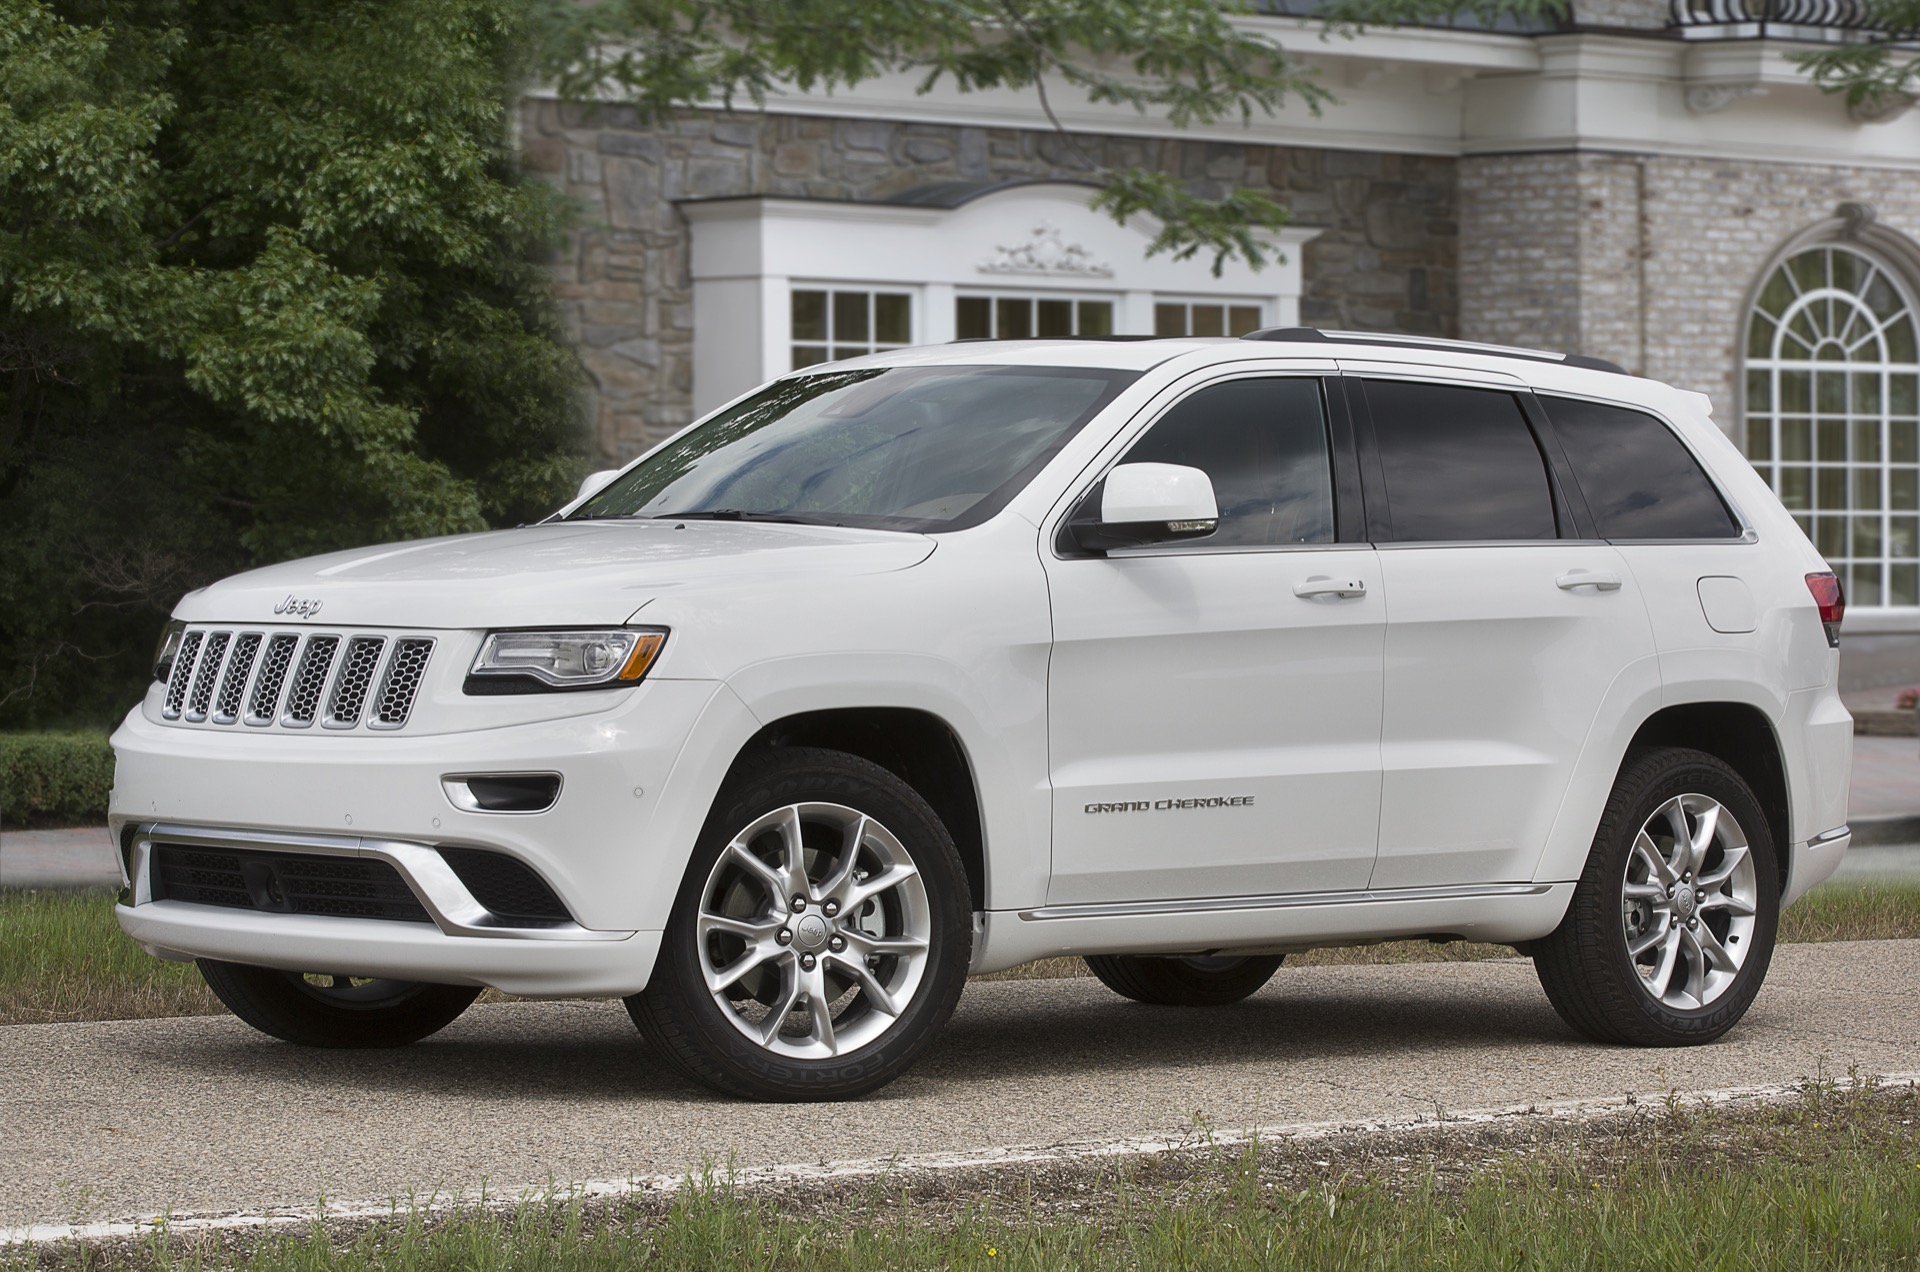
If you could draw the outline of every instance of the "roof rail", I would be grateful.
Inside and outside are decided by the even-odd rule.
[[[1521,359],[1625,375],[1630,373],[1616,363],[1595,357],[1425,336],[1324,330],[1303,327],[1259,329],[1242,337],[1248,340],[1307,343],[1351,343],[1403,348],[1430,349]]]

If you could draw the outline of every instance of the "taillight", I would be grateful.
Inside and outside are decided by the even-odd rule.
[[[1819,615],[1830,646],[1837,648],[1839,644],[1840,627],[1845,611],[1845,600],[1843,588],[1833,572],[1808,573],[1804,578],[1819,611]]]

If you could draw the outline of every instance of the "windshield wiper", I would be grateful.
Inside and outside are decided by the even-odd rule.
[[[742,511],[737,509],[712,509],[694,511],[658,514],[651,514],[649,519],[666,520],[683,520],[747,521],[811,525],[834,525],[838,523],[799,514]]]

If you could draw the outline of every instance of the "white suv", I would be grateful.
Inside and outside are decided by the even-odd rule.
[[[904,1072],[952,1010],[967,974],[1077,954],[1116,992],[1147,1004],[1224,1005],[1256,991],[1290,951],[1408,937],[1506,942],[1530,954],[1558,1012],[1589,1038],[1647,1046],[1706,1042],[1735,1025],[1762,985],[1781,908],[1828,875],[1844,851],[1852,722],[1835,694],[1840,588],[1796,523],[1709,419],[1707,401],[1586,358],[1289,328],[1237,340],[967,342],[811,367],[752,392],[666,442],[538,526],[341,553],[250,572],[185,597],[163,642],[150,692],[119,730],[112,816],[128,875],[119,922],[159,957],[194,961],[237,1016],[282,1039],[319,1046],[400,1045],[442,1028],[486,986],[524,995],[621,995],[666,1064],[723,1092],[766,1099],[830,1099],[868,1092]]]

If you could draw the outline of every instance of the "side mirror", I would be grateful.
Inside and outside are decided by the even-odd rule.
[[[620,469],[598,471],[590,474],[581,483],[575,498],[576,503],[589,497],[603,489],[620,475]]]
[[[1104,551],[1209,536],[1218,528],[1218,508],[1210,479],[1204,471],[1188,466],[1156,463],[1122,464],[1110,471],[1099,489],[1097,514],[1088,499],[1069,521],[1068,530],[1075,544],[1085,551]]]

